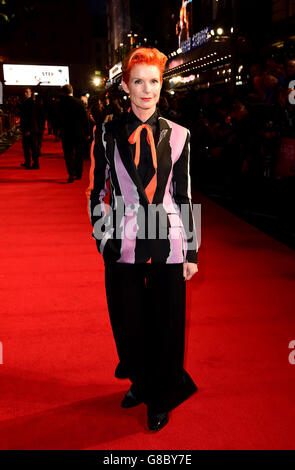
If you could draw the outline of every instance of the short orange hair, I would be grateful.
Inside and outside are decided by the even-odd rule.
[[[165,55],[155,48],[138,47],[133,49],[127,54],[123,60],[122,65],[122,77],[124,82],[128,85],[131,71],[134,66],[138,64],[142,64],[153,65],[159,68],[160,73],[160,77],[162,81],[163,72],[165,68],[166,63],[168,59]]]

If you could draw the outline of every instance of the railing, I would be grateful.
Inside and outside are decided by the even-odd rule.
[[[0,114],[0,142],[4,142],[14,135],[19,125],[20,121],[19,117],[18,117],[13,113],[4,113]]]

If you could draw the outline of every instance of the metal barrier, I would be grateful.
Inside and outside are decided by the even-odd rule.
[[[6,141],[15,134],[18,128],[20,123],[20,119],[15,114],[11,113],[3,113],[1,114],[0,115],[0,142],[4,142]]]

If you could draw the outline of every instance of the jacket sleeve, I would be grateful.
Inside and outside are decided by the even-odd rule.
[[[185,233],[186,257],[185,262],[197,263],[198,262],[197,258],[198,246],[195,226],[192,208],[191,191],[190,164],[190,133],[188,129],[187,137],[181,155],[174,165],[173,170],[173,175],[172,179],[173,185],[173,196],[180,210],[181,218]]]
[[[89,212],[91,223],[93,227],[92,237],[96,239],[99,251],[101,252],[100,246],[103,237],[106,231],[106,227],[109,223],[110,213],[109,215],[108,205],[104,202],[108,192],[107,182],[109,178],[109,169],[110,169],[105,152],[105,142],[104,138],[105,134],[105,126],[103,123],[103,128],[94,128],[94,139],[92,143],[91,154],[90,181],[87,193],[89,200]]]
[[[22,133],[28,132],[32,131],[32,112],[33,114],[32,108],[32,104],[26,100],[23,104],[22,107],[20,121],[20,125]]]

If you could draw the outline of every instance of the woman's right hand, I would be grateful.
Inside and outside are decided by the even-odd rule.
[[[192,263],[187,262],[183,263],[183,276],[185,280],[190,280],[197,271],[198,273],[198,266],[196,263]]]

